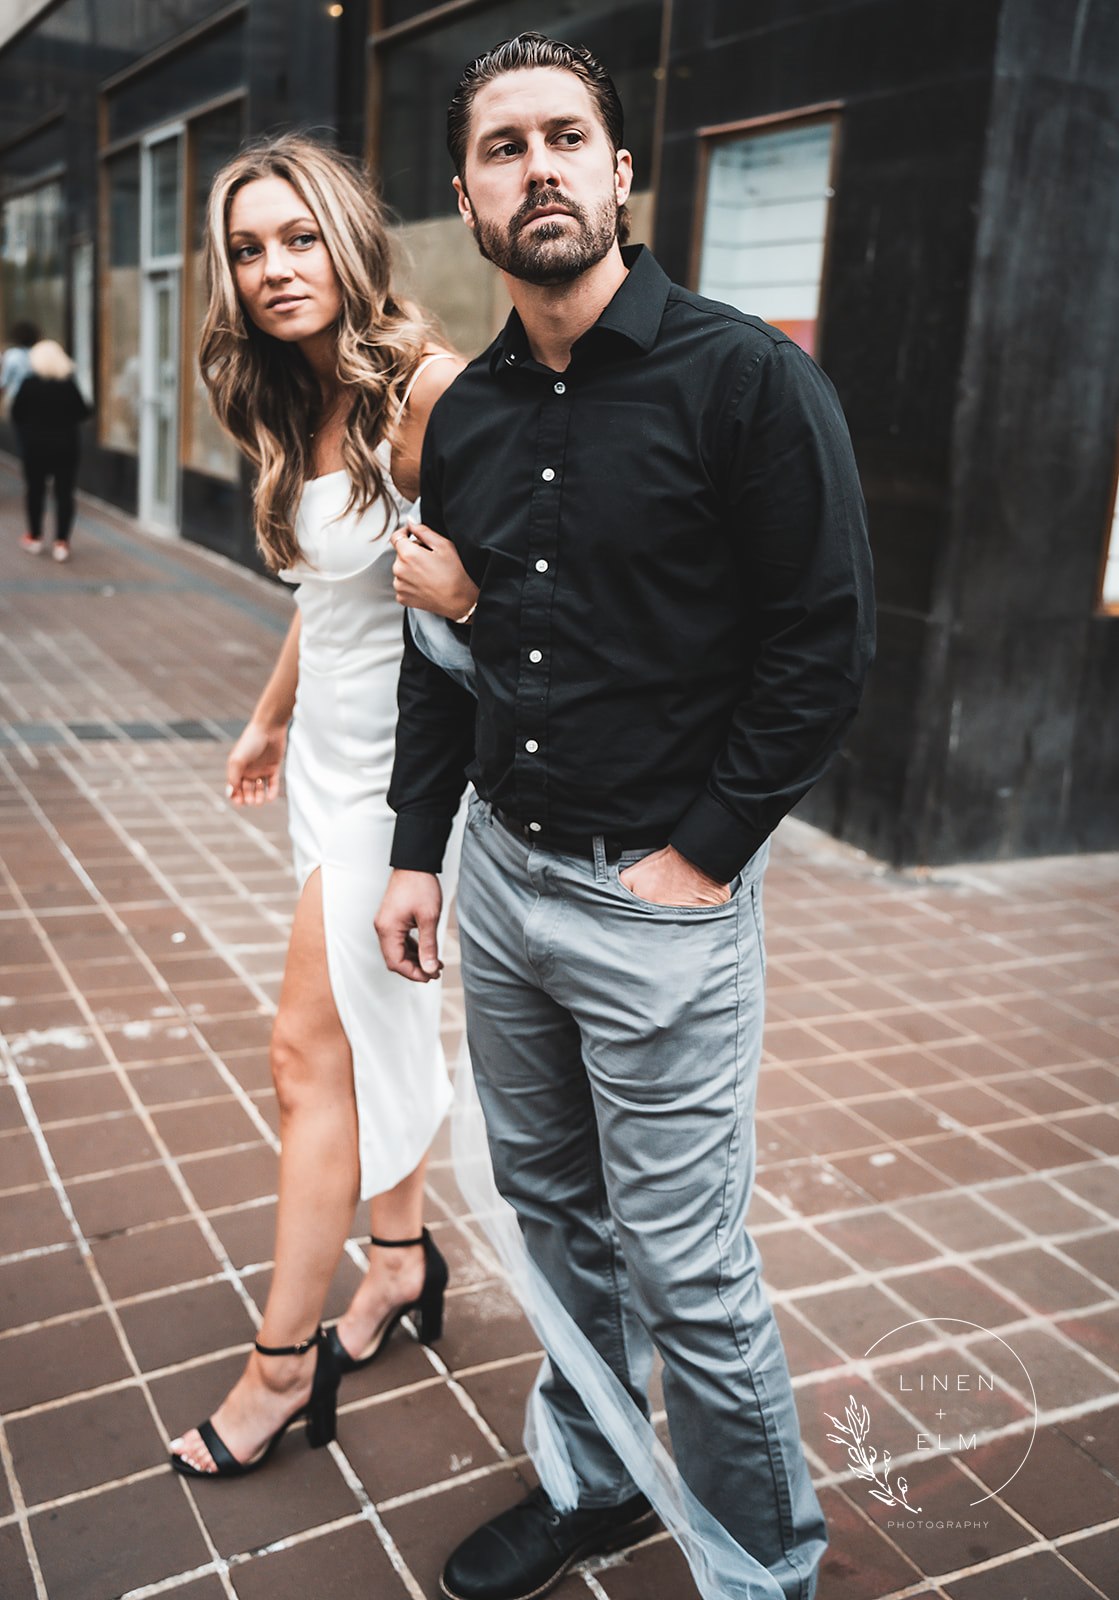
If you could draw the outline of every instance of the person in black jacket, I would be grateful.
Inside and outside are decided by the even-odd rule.
[[[20,439],[25,479],[28,528],[20,540],[27,553],[38,554],[43,547],[42,526],[48,480],[53,478],[56,507],[55,540],[52,553],[58,563],[70,560],[69,538],[74,514],[74,492],[79,456],[79,426],[92,412],[73,378],[74,362],[54,340],[41,340],[30,349],[30,373],[21,384],[12,405],[12,418]]]

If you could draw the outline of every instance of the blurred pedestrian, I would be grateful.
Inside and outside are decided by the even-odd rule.
[[[346,159],[308,139],[286,135],[240,154],[216,176],[210,198],[207,247],[210,299],[199,360],[218,418],[257,468],[256,533],[267,566],[298,588],[295,618],[258,705],[227,761],[228,794],[236,806],[275,799],[286,754],[288,812],[299,890],[270,1054],[280,1113],[281,1148],[274,1270],[257,1342],[241,1376],[211,1418],[172,1442],[172,1465],[185,1476],[236,1477],[262,1464],[289,1423],[305,1416],[312,1447],[332,1441],[338,1379],[376,1359],[406,1311],[427,1343],[440,1335],[447,1267],[422,1221],[426,1152],[451,1099],[440,1041],[439,989],[402,992],[380,962],[372,920],[387,881],[393,820],[387,801],[403,630],[393,590],[391,534],[412,515],[427,416],[464,364],[435,340],[424,316],[393,293],[385,218],[366,180]],[[371,1199],[372,1250],[363,1279],[338,1324],[325,1332],[319,1320],[360,1197]],[[446,614],[459,618],[478,593],[448,543],[443,565]]]
[[[74,514],[74,494],[79,457],[79,427],[92,411],[73,378],[74,362],[55,340],[38,340],[28,351],[29,373],[20,381],[12,406],[12,419],[17,431],[24,469],[28,529],[21,537],[22,549],[37,556],[43,546],[43,522],[48,482],[53,480],[56,512],[53,560],[66,563],[70,558],[70,537]]]

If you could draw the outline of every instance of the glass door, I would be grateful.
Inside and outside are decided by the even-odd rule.
[[[180,299],[182,260],[181,232],[183,204],[181,127],[152,134],[144,143],[141,194],[141,223],[143,276],[141,310],[141,413],[139,475],[139,515],[145,526],[175,535],[179,526],[179,443],[181,318]]]
[[[178,531],[178,465],[179,351],[179,274],[169,272],[146,276],[143,324],[143,424],[141,432],[141,520],[170,533]]]

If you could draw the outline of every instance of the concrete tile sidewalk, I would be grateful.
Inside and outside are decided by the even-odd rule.
[[[17,479],[0,465],[0,1595],[90,1600],[175,1593],[182,1600],[435,1596],[440,1560],[463,1532],[524,1492],[521,1414],[538,1356],[456,1191],[442,1137],[431,1173],[428,1216],[454,1271],[447,1335],[434,1351],[398,1335],[382,1363],[344,1385],[337,1446],[311,1453],[293,1432],[267,1471],[240,1483],[189,1487],[165,1466],[166,1440],[213,1407],[243,1358],[268,1285],[277,1162],[267,1045],[293,900],[282,805],[237,815],[221,799],[225,743],[249,710],[290,615],[287,595],[197,550],[143,539],[112,513],[83,505],[69,568],[20,553]],[[1102,856],[898,876],[794,823],[781,828],[768,881],[770,1021],[759,1098],[759,1177],[752,1215],[789,1352],[806,1439],[833,1533],[819,1599],[1072,1600],[1115,1593],[1119,1545],[1119,858]],[[695,1591],[674,1546],[662,1539],[566,1578],[556,1594],[627,1600],[684,1600]],[[352,1242],[327,1310],[340,1311],[361,1267]],[[445,1000],[448,1045],[457,1046],[462,1004],[452,961]]]

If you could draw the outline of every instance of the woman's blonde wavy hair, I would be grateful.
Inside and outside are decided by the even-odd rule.
[[[353,161],[303,135],[282,135],[244,149],[216,174],[209,197],[206,234],[207,308],[200,341],[199,366],[218,420],[257,469],[253,498],[256,537],[266,564],[273,572],[292,566],[302,557],[293,523],[302,486],[313,470],[311,435],[322,411],[319,383],[297,349],[261,331],[245,312],[237,292],[228,240],[229,212],[235,194],[248,183],[274,175],[291,183],[315,218],[337,275],[342,304],[337,323],[337,374],[353,394],[341,453],[352,486],[346,510],[364,511],[390,494],[386,471],[375,451],[393,435],[403,393],[433,331],[416,308],[393,297],[386,216],[368,178]]]

